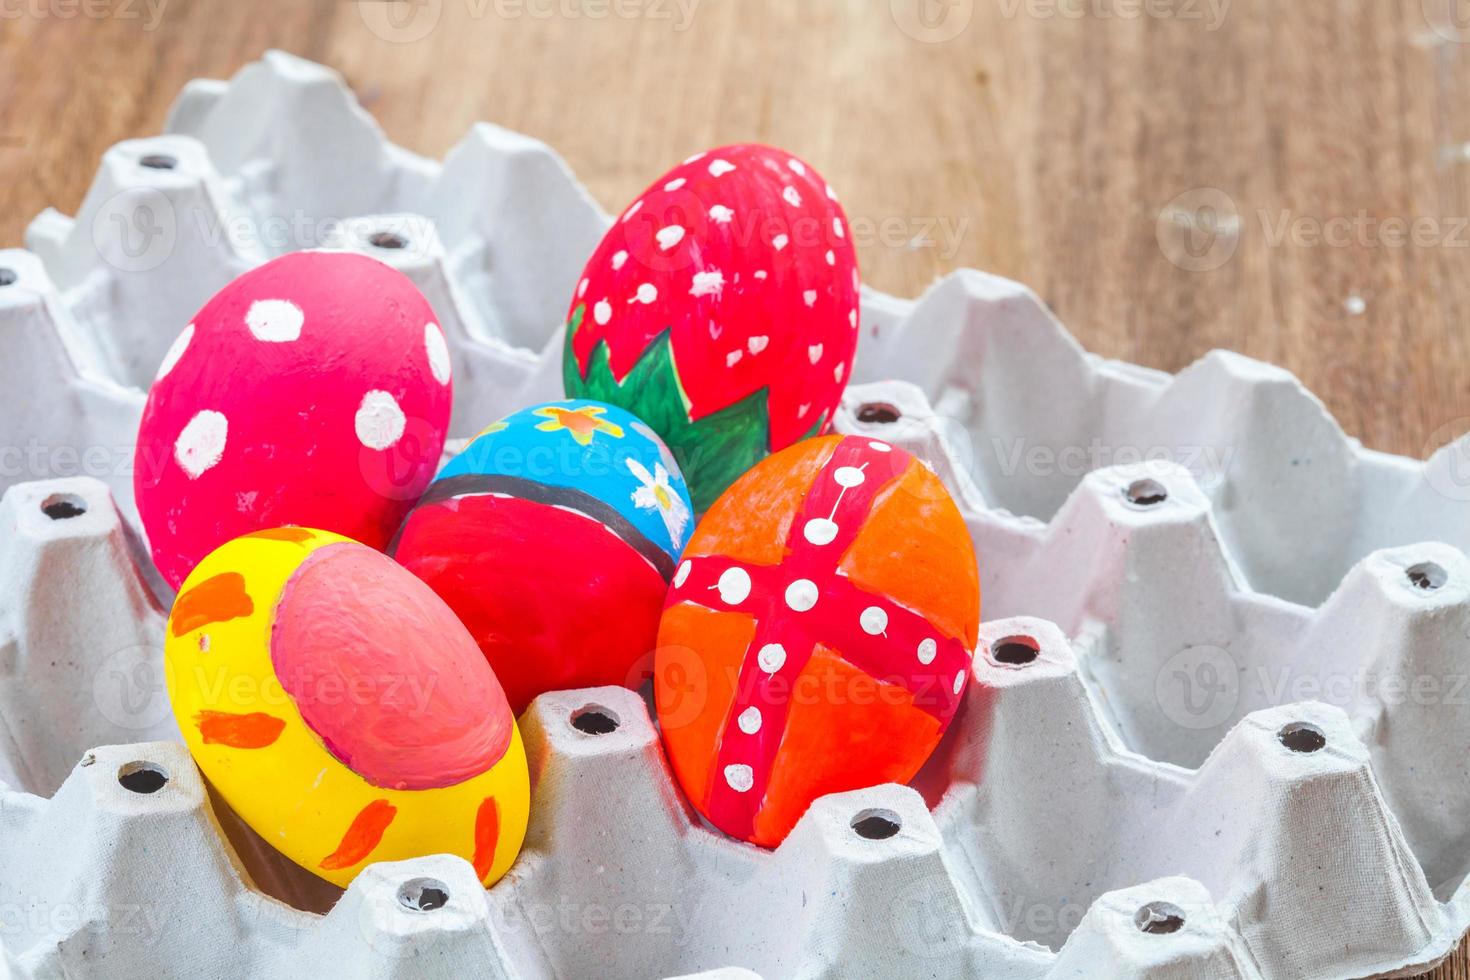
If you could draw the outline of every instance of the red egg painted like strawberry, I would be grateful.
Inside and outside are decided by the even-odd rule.
[[[696,508],[703,510],[739,475],[771,452],[826,430],[850,374],[858,336],[858,270],[847,219],[830,186],[813,168],[786,151],[744,143],[697,155],[658,179],[614,223],[586,267],[570,309],[563,371],[567,395],[619,404],[644,419],[673,450],[685,474]]]
[[[176,587],[204,557],[224,542],[263,528],[298,525],[333,531],[382,550],[410,507],[432,479],[446,436],[452,397],[449,351],[430,304],[405,275],[367,256],[336,252],[303,252],[286,255],[238,277],[207,303],[170,348],[150,392],[140,426],[134,476],[137,502],[157,568]]]

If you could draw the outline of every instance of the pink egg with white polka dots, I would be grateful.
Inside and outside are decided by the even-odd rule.
[[[239,277],[210,300],[178,337],[161,364],[143,413],[135,457],[134,485],[138,506],[159,573],[176,588],[202,558],[226,541],[263,528],[296,525],[332,530],[381,550],[433,477],[446,437],[452,402],[451,357],[432,307],[407,276],[373,259],[351,253],[301,252],[281,257]]]

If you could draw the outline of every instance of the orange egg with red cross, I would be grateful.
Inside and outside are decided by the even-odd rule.
[[[523,743],[501,685],[467,630],[429,587],[380,552],[342,536],[308,528],[284,527],[237,537],[206,556],[185,580],[171,612],[164,644],[168,686],[175,717],[197,764],[223,799],[253,830],[288,858],[326,880],[345,887],[368,864],[447,852],[465,858],[487,886],[507,872],[520,850],[529,816],[529,774]]]
[[[693,805],[716,827],[737,838],[769,847],[779,844],[818,796],[911,779],[931,754],[961,704],[977,639],[980,611],[978,568],[965,521],[941,481],[925,464],[891,444],[863,437],[831,436],[799,443],[761,462],[732,485],[701,519],[675,575],[660,625],[655,667],[655,698],[666,750],[676,777]]]

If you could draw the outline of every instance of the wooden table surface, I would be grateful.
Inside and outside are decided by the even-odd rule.
[[[852,218],[867,282],[908,295],[960,265],[991,270],[1033,285],[1089,350],[1174,372],[1217,346],[1285,365],[1323,399],[1347,431],[1371,447],[1422,456],[1470,427],[1470,74],[1470,24],[1462,0],[769,0],[209,0],[2,0],[0,17],[0,243],[19,244],[26,222],[46,204],[73,213],[106,146],[160,130],[172,97],[191,77],[225,77],[273,46],[337,67],[398,143],[439,156],[482,118],[537,136],[557,148],[608,209],[618,208],[667,166],[710,144],[753,139],[784,145],[819,166],[841,193]],[[1464,953],[1433,977],[1470,979]]]

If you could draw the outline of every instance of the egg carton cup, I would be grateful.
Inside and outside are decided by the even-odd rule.
[[[1470,705],[1465,654],[1470,644],[1470,439],[1418,461],[1363,450],[1288,373],[1218,351],[1175,376],[1087,355],[1024,286],[966,270],[913,302],[865,290],[858,364],[836,427],[889,440],[925,458],[956,495],[979,555],[987,622],[965,708],[913,788],[887,786],[821,799],[774,853],[722,838],[691,815],[672,781],[642,699],[620,689],[545,695],[522,718],[536,791],[526,851],[508,877],[485,893],[466,864],[445,856],[369,868],[325,916],[297,910],[333,901],[208,799],[171,720],[160,663],[166,597],[136,533],[130,467],[143,390],[178,332],[208,297],[245,269],[285,251],[316,246],[364,251],[408,273],[435,305],[455,358],[457,439],[516,407],[560,395],[561,322],[582,266],[610,221],[547,147],[483,124],[438,164],[391,145],[331,71],[275,52],[227,82],[191,82],[172,111],[166,135],[112,148],[75,219],[47,210],[30,226],[27,250],[0,251],[0,382],[0,484],[0,805],[0,945],[15,976],[286,976],[321,968],[345,975],[672,976],[737,966],[762,976],[1291,977],[1410,975],[1445,957],[1470,924]],[[590,710],[617,725],[601,736],[577,726]]]

